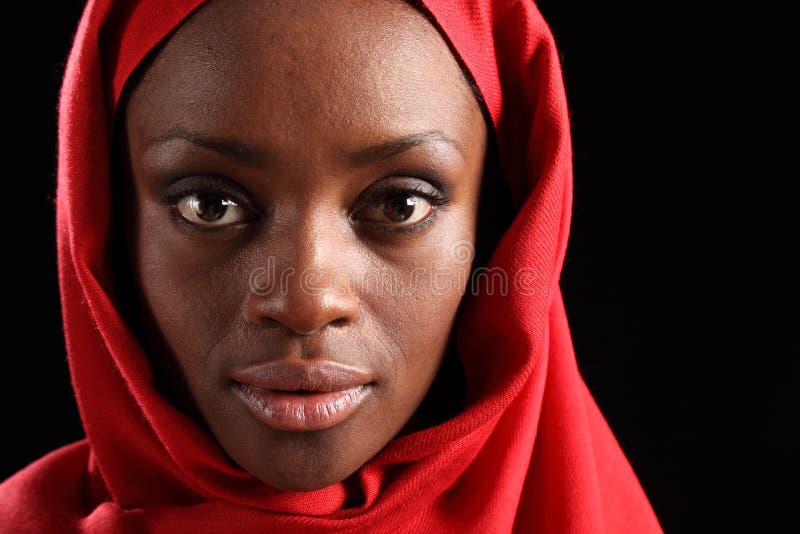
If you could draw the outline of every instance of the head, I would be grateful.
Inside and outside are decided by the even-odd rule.
[[[429,401],[450,382],[459,396],[451,332],[467,286],[478,227],[478,211],[489,134],[479,102],[444,39],[420,11],[400,0],[295,2],[288,0],[209,0],[163,42],[129,82],[118,112],[116,138],[121,162],[119,206],[139,332],[163,393],[210,431],[233,462],[271,486],[287,490],[313,490],[346,479],[398,435],[420,429],[442,403]],[[359,369],[369,380],[362,401],[350,416],[329,428],[313,430],[282,430],[259,421],[243,403],[235,376],[243,369],[268,361],[308,362],[329,359]]]

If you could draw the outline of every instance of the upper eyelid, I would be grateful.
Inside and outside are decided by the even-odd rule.
[[[229,196],[246,200],[250,196],[248,191],[234,182],[214,175],[199,175],[195,176],[180,178],[169,182],[165,187],[164,197],[179,198],[184,195],[194,192],[222,192]],[[173,188],[172,192],[168,191]]]
[[[415,186],[402,186],[394,184],[389,184],[375,188],[375,190],[367,193],[361,204],[365,202],[373,202],[384,196],[394,193],[403,193],[416,195],[420,195],[430,200],[437,201],[446,201],[446,196],[440,191],[431,185],[429,190]]]

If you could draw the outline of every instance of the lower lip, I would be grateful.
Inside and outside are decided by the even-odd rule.
[[[371,390],[371,386],[366,384],[342,391],[305,393],[299,394],[283,391],[268,390],[234,382],[234,391],[250,412],[259,420],[265,424],[276,429],[290,431],[310,431],[327,429],[340,423],[354,414],[363,403]]]

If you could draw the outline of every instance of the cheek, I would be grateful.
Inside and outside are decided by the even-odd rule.
[[[462,230],[471,226],[462,222],[438,234],[434,244],[421,245],[406,255],[411,261],[387,263],[372,270],[370,274],[381,271],[383,283],[377,291],[374,285],[361,288],[362,314],[369,317],[369,322],[379,326],[373,337],[382,341],[383,351],[391,361],[390,372],[385,387],[395,406],[407,413],[421,401],[433,381],[446,350],[457,311],[468,283],[474,246],[473,235]]]
[[[462,295],[455,289],[445,295],[440,292],[435,284],[443,281],[431,282],[428,278],[418,277],[415,295],[390,299],[374,305],[375,322],[381,326],[374,336],[388,361],[383,388],[385,393],[391,400],[390,405],[395,407],[398,417],[408,417],[425,396],[434,379],[446,350],[455,314]]]
[[[222,247],[190,241],[179,231],[173,228],[156,206],[144,214],[140,227],[137,249],[134,259],[137,271],[136,276],[139,292],[170,354],[177,362],[194,390],[202,383],[203,387],[215,387],[214,374],[208,371],[213,363],[208,357],[213,347],[223,338],[229,335],[231,326],[241,313],[242,299],[248,288],[245,268],[230,251],[230,246]]]

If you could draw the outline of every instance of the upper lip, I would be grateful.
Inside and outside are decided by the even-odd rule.
[[[287,391],[295,391],[299,390],[329,392],[347,390],[373,381],[373,377],[368,373],[342,363],[331,360],[316,360],[303,362],[295,360],[279,360],[260,363],[237,370],[231,373],[231,378],[238,382],[263,389]]]

